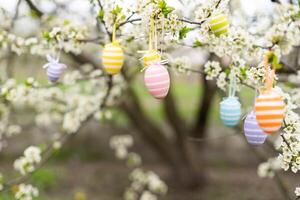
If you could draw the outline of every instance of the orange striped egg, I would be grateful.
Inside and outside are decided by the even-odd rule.
[[[271,90],[272,91],[265,91],[260,94],[256,99],[255,104],[255,113],[257,121],[259,125],[264,132],[268,134],[271,134],[277,131],[281,128],[283,122],[285,109],[285,104],[282,97],[277,93]]]
[[[143,62],[144,66],[148,66],[152,63],[153,63],[157,62],[161,60],[161,56],[160,55],[157,51],[153,50],[151,51],[150,51],[143,56]]]
[[[123,65],[124,61],[124,54],[122,49],[119,43],[118,42],[114,42],[106,45],[105,46],[103,50],[102,57],[103,66],[105,70],[108,74],[115,74],[119,73]]]

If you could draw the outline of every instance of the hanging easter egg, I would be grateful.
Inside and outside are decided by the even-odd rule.
[[[170,77],[167,69],[162,65],[158,62],[156,63],[151,63],[149,67],[146,68],[144,75],[144,81],[147,88],[150,94],[154,97],[158,99],[161,99],[165,97],[168,93],[170,85]]]
[[[63,72],[66,68],[66,65],[61,63],[59,63],[59,59],[57,58],[55,58],[49,55],[46,55],[48,63],[43,66],[47,71],[48,80],[53,83],[57,81],[60,77]]]
[[[222,120],[225,125],[229,127],[233,127],[237,125],[239,122],[241,114],[241,105],[236,96],[230,96],[224,99],[220,104],[220,115]]]
[[[260,145],[264,143],[267,137],[267,135],[260,127],[256,119],[255,113],[252,110],[246,117],[245,121],[244,122],[244,133],[249,144],[256,146]]]
[[[103,66],[105,70],[108,74],[115,74],[119,73],[123,65],[124,61],[124,54],[122,49],[120,45],[116,40],[115,42],[105,45],[104,50],[103,48],[102,58]]]
[[[219,14],[214,16],[209,20],[210,29],[216,36],[220,36],[220,35],[228,32],[229,28],[229,23],[227,15],[223,14]]]
[[[153,50],[148,52],[143,56],[143,65],[145,66],[149,66],[151,63],[158,62],[161,60],[161,56],[160,55],[157,51]]]
[[[272,90],[262,92],[256,99],[255,104],[255,113],[258,124],[265,133],[270,134],[274,133],[280,129],[282,125],[284,117],[285,108],[285,104],[283,100],[282,96]]]

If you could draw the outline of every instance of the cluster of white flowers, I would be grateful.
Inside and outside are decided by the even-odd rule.
[[[298,187],[295,189],[295,193],[296,197],[298,197],[299,199],[300,195],[300,187]]]
[[[279,154],[278,159],[280,162],[282,168],[286,171],[289,169],[295,173],[297,173],[300,169],[300,119],[299,114],[298,114],[292,110],[296,108],[297,108],[289,94],[284,92],[278,87],[276,87],[275,90],[284,97],[286,104],[286,112],[284,122],[284,128],[280,145],[277,146],[281,153]]]
[[[0,33],[0,49],[5,50],[10,48],[12,52],[13,52],[19,55],[26,52],[31,52],[32,54],[36,54],[38,53],[37,46],[41,46],[38,43],[38,39],[34,37],[28,38],[23,38],[12,33],[10,33],[4,30],[1,30]]]
[[[41,149],[37,147],[33,146],[29,146],[24,152],[24,155],[16,160],[15,160],[14,164],[14,168],[23,175],[34,171],[35,170],[35,166],[41,162]]]
[[[279,162],[278,158],[271,158],[266,162],[262,163],[258,166],[258,170],[257,172],[259,176],[263,178],[267,177],[271,178],[274,177],[276,171],[277,171],[281,168],[280,164],[280,160]]]
[[[130,148],[133,144],[133,139],[131,135],[120,135],[116,136],[113,136],[110,140],[110,147],[114,150],[115,150],[116,157],[119,159],[123,159],[127,158],[128,154],[128,148]]]
[[[46,30],[42,35],[38,35],[34,37],[24,38],[8,32],[4,30],[0,30],[0,49],[4,50],[9,49],[13,52],[19,55],[28,52],[34,55],[45,55],[49,53],[49,51],[53,51],[55,49],[62,49],[66,52],[71,52],[79,54],[83,50],[81,45],[83,41],[81,41],[87,37],[87,27],[82,25],[78,26],[73,25],[68,23],[62,25],[54,27],[53,29],[48,32]]]
[[[66,52],[73,52],[77,54],[81,53],[82,49],[81,45],[83,40],[87,37],[88,30],[86,26],[79,25],[77,26],[73,24],[68,23],[64,23],[62,26],[58,26],[53,28],[53,29],[48,32],[44,32],[44,37],[47,41],[49,46],[48,47],[63,49]]]
[[[70,134],[75,132],[81,127],[81,123],[85,121],[88,117],[92,115],[99,110],[101,101],[102,102],[103,97],[98,95],[94,96],[88,96],[84,97],[82,94],[79,98],[78,95],[74,95],[76,96],[69,96],[68,103],[68,107],[71,111],[67,112],[64,116],[63,120],[63,124],[62,126],[64,130],[65,131]]]
[[[218,87],[224,91],[226,91],[227,81],[226,82],[226,77],[227,77],[225,72],[221,72],[218,77],[216,83]]]
[[[130,180],[132,181],[131,185],[126,191],[124,195],[124,199],[129,200],[138,200],[139,193],[141,196],[139,200],[144,199],[157,199],[159,194],[160,195],[164,195],[166,194],[168,189],[166,184],[153,172],[149,171],[143,171],[142,169],[138,168],[137,167],[130,175]]]
[[[222,70],[222,69],[219,62],[215,61],[208,61],[204,66],[204,71],[206,75],[206,79],[208,80],[212,80],[217,77]]]
[[[189,70],[191,66],[191,65],[188,58],[186,57],[177,57],[173,59],[171,59],[171,56],[168,56],[168,60],[173,70],[174,69],[175,69],[177,73],[182,74],[188,75],[190,74],[190,70]]]
[[[145,171],[139,168],[142,162],[140,155],[134,152],[128,152],[128,150],[133,144],[133,139],[131,135],[117,135],[110,138],[110,144],[111,148],[115,150],[116,156],[119,159],[126,159],[128,167],[134,167],[133,171],[129,174],[129,178],[132,184],[126,190],[124,194],[124,200],[145,200],[158,199],[158,195],[165,195],[167,192],[167,185],[160,179],[158,175],[151,171]]]
[[[15,198],[18,200],[32,200],[37,197],[38,197],[39,193],[38,189],[35,187],[34,187],[31,185],[20,184],[17,189],[17,192],[15,194]]]

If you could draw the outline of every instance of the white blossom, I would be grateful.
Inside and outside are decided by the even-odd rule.
[[[211,80],[218,76],[221,71],[220,63],[215,61],[208,61],[204,66],[204,71],[206,75],[206,79],[209,80]]]
[[[14,166],[15,170],[19,171],[22,175],[32,172],[35,170],[35,165],[40,163],[42,158],[41,157],[41,151],[38,147],[32,146],[31,146],[24,150],[24,155],[16,160],[15,159]]]
[[[15,198],[18,200],[32,200],[36,197],[38,197],[39,193],[38,189],[35,187],[34,187],[31,185],[20,184],[18,187],[18,189],[16,193],[15,194]]]

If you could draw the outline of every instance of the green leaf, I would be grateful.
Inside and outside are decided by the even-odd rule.
[[[273,52],[271,51],[267,53],[268,61],[268,63],[270,63],[274,69],[280,69],[282,68],[282,64],[279,63],[279,61],[278,56]]]
[[[100,9],[97,16],[99,18],[97,19],[103,20],[104,18],[104,10],[102,9]]]
[[[112,14],[117,15],[121,13],[122,9],[121,7],[117,5],[111,12]]]
[[[292,16],[292,19],[295,20],[299,20],[300,18],[300,12]],[[299,5],[300,5],[300,4],[299,3]]]
[[[128,43],[133,41],[134,40],[134,36],[130,36],[132,37],[128,37],[126,40],[127,43],[128,41]]]
[[[193,47],[197,47],[202,46],[202,42],[201,41],[197,39],[197,40],[194,41],[193,46]]]
[[[67,20],[64,20],[63,24],[65,25],[69,25],[71,22],[72,21],[65,19]]]
[[[40,17],[39,16],[37,12],[33,10],[30,10],[29,16],[36,19]]]
[[[231,71],[231,69],[229,68],[225,68],[224,73],[225,71],[226,76],[228,77]]]
[[[43,38],[48,39],[46,40],[50,40],[50,38],[51,40],[50,35],[48,31],[44,31],[43,34]]]
[[[279,59],[278,58],[274,53],[273,60],[272,64],[275,69],[281,69],[282,68],[282,64],[279,63]]]
[[[193,29],[190,28],[185,26],[185,27],[182,28],[179,32],[179,39],[182,39],[186,37],[187,33],[191,31]]]
[[[164,0],[160,0],[159,2],[158,0],[158,6],[161,10],[162,14],[163,12],[164,17],[167,17],[169,13],[170,14],[173,10],[174,12],[174,8],[169,6],[167,6],[167,4]]]
[[[245,80],[247,77],[247,71],[246,67],[242,67],[240,69],[241,75]]]
[[[167,17],[169,13],[173,12],[174,8],[172,7],[168,7],[170,6],[167,7],[163,10],[162,11],[165,17]]]
[[[164,0],[160,0],[159,2],[158,0],[158,7],[163,10],[164,9],[168,6],[167,5],[165,1]]]

